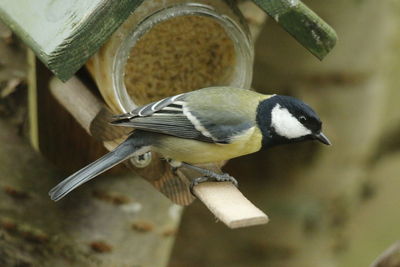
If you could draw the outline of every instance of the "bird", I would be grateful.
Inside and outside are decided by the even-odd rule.
[[[309,106],[295,97],[274,94],[268,95],[245,89],[219,86],[221,87],[210,87],[176,95],[136,108],[130,112],[115,116],[111,124],[116,126],[129,127],[133,129],[128,138],[113,150],[65,179],[49,191],[50,199],[57,201],[79,186],[118,164],[132,157],[142,155],[150,151],[159,153],[175,169],[182,167],[191,168],[203,175],[191,182],[190,189],[197,184],[206,181],[230,181],[237,186],[237,180],[228,174],[218,174],[195,165],[199,164],[220,162],[280,145],[295,143],[311,140],[317,140],[326,145],[332,144],[322,131],[322,123],[316,112]]]

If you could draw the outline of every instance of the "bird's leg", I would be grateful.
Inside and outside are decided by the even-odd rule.
[[[210,170],[199,167],[185,163],[182,162],[181,166],[189,168],[194,170],[204,175],[204,176],[196,178],[192,180],[190,185],[190,189],[193,195],[193,187],[201,183],[209,181],[221,182],[225,182],[227,181],[231,182],[237,187],[238,187],[238,183],[236,179],[228,174],[227,173],[219,174],[214,172]]]
[[[168,158],[166,160],[170,165],[172,169],[172,171],[175,175],[177,171],[180,166],[181,168],[182,162],[173,160]]]

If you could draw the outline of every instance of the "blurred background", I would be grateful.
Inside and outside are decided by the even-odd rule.
[[[255,205],[268,214],[270,221],[267,225],[232,230],[216,220],[199,200],[184,209],[179,223],[181,210],[142,180],[121,175],[112,179],[101,179],[85,187],[57,206],[47,198],[47,190],[56,183],[55,176],[63,177],[75,167],[75,156],[65,153],[71,159],[66,170],[48,167],[48,163],[29,150],[27,143],[16,137],[24,136],[27,117],[27,84],[30,78],[25,48],[5,25],[0,25],[0,166],[0,266],[144,266],[195,267],[206,266],[341,267],[368,266],[400,237],[400,38],[400,2],[395,0],[303,0],[306,4],[335,29],[339,37],[336,47],[322,62],[316,59],[271,19],[263,25],[255,45],[254,77],[252,87],[259,92],[284,94],[296,96],[314,108],[322,119],[324,132],[334,144],[329,147],[312,142],[275,148],[229,161],[224,170],[239,180],[241,190]],[[131,188],[136,188],[134,198],[121,197],[120,192],[132,196]],[[94,157],[82,153],[86,163]],[[65,143],[65,147],[76,149],[81,147]],[[92,153],[105,153],[104,148]],[[113,193],[104,193],[105,188]]]

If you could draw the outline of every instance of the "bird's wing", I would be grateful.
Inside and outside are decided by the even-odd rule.
[[[234,105],[219,105],[218,102],[224,102],[225,97],[223,92],[210,97],[209,92],[200,90],[195,93],[188,93],[166,98],[161,100],[136,109],[128,113],[117,116],[115,121],[111,123],[115,125],[131,127],[138,129],[170,135],[182,138],[191,139],[212,143],[229,143],[234,139],[235,135],[242,133],[254,126],[254,120],[242,112],[237,112]]]

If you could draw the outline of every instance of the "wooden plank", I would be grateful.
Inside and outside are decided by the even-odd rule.
[[[81,126],[57,101],[52,95],[49,89],[49,80],[55,76],[38,60],[36,60],[35,68],[36,68],[35,86],[38,88],[37,93],[37,126],[39,142],[39,149],[42,155],[48,159],[55,166],[66,173],[70,173],[79,168],[103,155],[106,151],[102,143],[94,139],[87,134]],[[116,173],[117,169],[121,172],[121,168],[116,168],[112,173]]]
[[[56,76],[65,81],[73,75],[98,49],[109,37],[125,20],[136,8],[143,0],[121,0],[117,1],[105,0],[87,0],[83,1],[73,0],[68,1],[58,0],[2,0],[0,3],[0,19],[4,21],[35,53],[41,60]]]
[[[255,206],[230,182],[207,182],[198,185],[193,188],[194,193],[217,218],[223,222],[229,227],[233,229],[238,228],[251,226],[255,225],[266,224],[269,220],[267,215]]]
[[[320,59],[322,59],[332,50],[336,43],[337,39],[337,33],[322,19],[304,4],[298,0],[252,0],[258,5],[301,44],[313,54]]]

